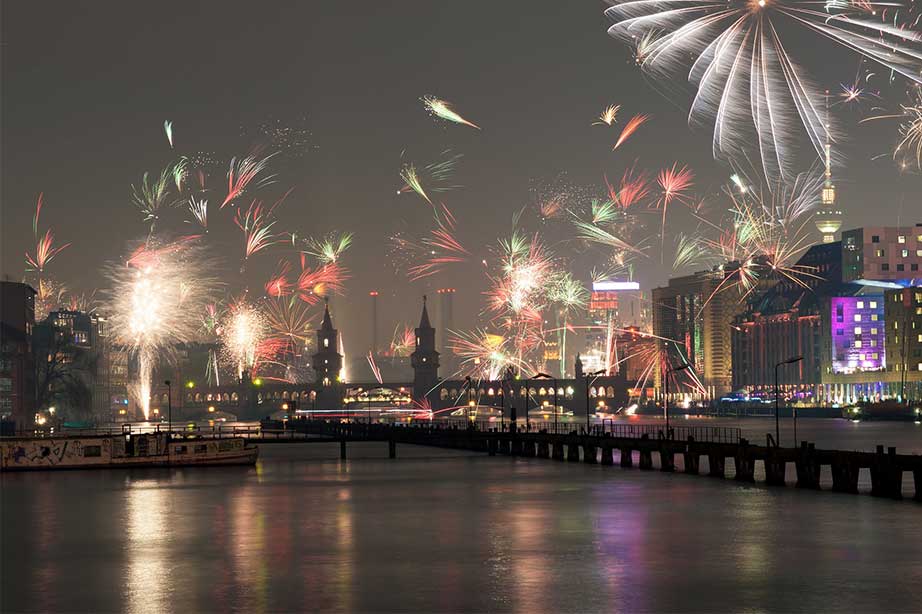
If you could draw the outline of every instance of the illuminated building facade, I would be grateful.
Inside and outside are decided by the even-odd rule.
[[[730,391],[733,361],[731,351],[731,324],[734,317],[741,309],[739,294],[733,291],[717,291],[723,281],[734,269],[735,265],[731,263],[725,266],[669,280],[669,286],[653,289],[653,330],[661,357],[672,367],[687,363],[691,365],[691,377],[679,381],[677,389],[670,385],[671,391],[690,394],[698,398],[714,398]],[[662,387],[662,369],[655,369],[656,388]]]
[[[856,296],[838,296],[830,298],[831,341],[831,371],[835,374],[863,371],[878,371],[884,369],[886,364],[884,341],[884,296],[875,294],[863,295]]]
[[[842,232],[843,258],[843,281],[881,281],[904,282],[919,278],[922,261],[922,223],[913,226],[867,227],[848,230]]]

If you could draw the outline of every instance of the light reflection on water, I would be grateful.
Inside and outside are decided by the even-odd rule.
[[[402,446],[395,461],[387,460],[385,444],[350,445],[351,461],[339,463],[337,445],[264,446],[259,468],[105,471],[2,475],[2,611],[334,611],[674,611],[911,610],[917,608],[922,569],[917,556],[922,537],[917,504],[827,493],[810,493],[656,472],[484,456]]]

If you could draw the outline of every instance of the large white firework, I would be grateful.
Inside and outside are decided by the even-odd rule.
[[[149,418],[152,378],[155,370],[162,361],[169,362],[174,358],[177,345],[197,339],[201,331],[199,316],[218,291],[220,283],[210,273],[213,269],[200,245],[194,239],[185,238],[169,242],[155,241],[143,242],[136,246],[124,263],[109,267],[109,277],[112,285],[109,294],[108,307],[111,311],[111,324],[119,342],[128,348],[138,363],[138,379],[132,386],[132,392],[145,417]]]
[[[821,91],[810,82],[805,70],[792,59],[784,45],[793,30],[800,29],[829,40],[915,82],[921,82],[922,58],[919,33],[890,19],[902,6],[901,2],[876,3],[865,0],[731,0],[614,0],[605,14],[614,21],[608,33],[636,48],[642,45],[643,53],[635,53],[639,66],[666,85],[676,78],[686,77],[695,90],[689,113],[689,123],[713,125],[713,150],[715,157],[733,159],[757,153],[768,181],[792,178],[801,167],[796,150],[806,139],[820,156],[830,130]]]

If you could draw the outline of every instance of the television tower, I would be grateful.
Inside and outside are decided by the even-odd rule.
[[[815,226],[823,236],[823,243],[831,243],[835,241],[835,234],[841,227],[843,222],[842,213],[836,203],[836,195],[831,172],[831,153],[829,111],[829,93],[826,89],[825,100],[826,112],[825,130],[826,134],[825,151],[825,179],[821,194],[821,205],[815,216]]]

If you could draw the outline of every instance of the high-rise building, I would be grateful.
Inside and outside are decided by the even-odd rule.
[[[691,364],[691,376],[682,381],[684,387],[670,391],[691,393],[704,398],[714,398],[730,390],[733,368],[731,337],[731,324],[734,317],[744,309],[739,292],[723,287],[726,277],[733,275],[739,264],[729,263],[724,266],[669,280],[668,286],[653,290],[653,330],[663,364],[673,367],[683,364]],[[655,381],[658,388],[662,385],[662,369],[655,369]],[[766,279],[759,283],[767,285],[772,280]]]
[[[848,230],[842,232],[843,268],[843,281],[886,281],[901,282],[919,278],[922,261],[922,223],[913,226],[867,227]]]
[[[35,411],[35,361],[32,349],[32,339],[35,322],[35,290],[27,284],[5,281],[0,283],[0,417],[12,419],[21,429],[30,424]]]

